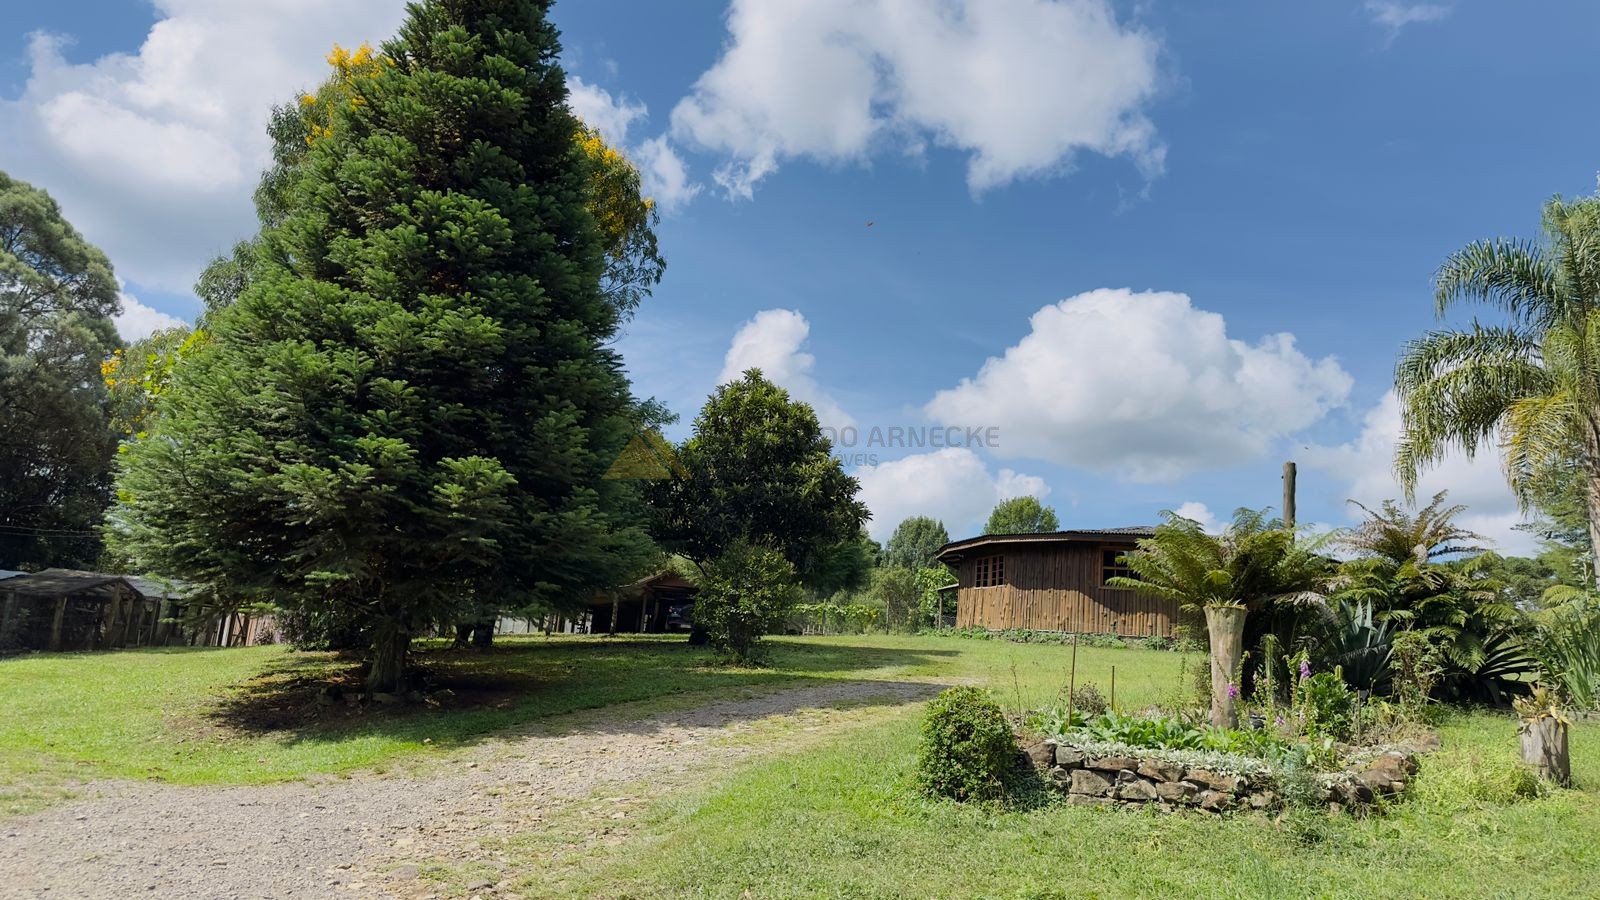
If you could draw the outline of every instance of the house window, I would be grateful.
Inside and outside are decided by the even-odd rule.
[[[1005,583],[1004,556],[991,556],[978,559],[975,563],[975,575],[974,586],[978,588],[1003,585]]]
[[[1116,577],[1137,578],[1136,573],[1121,559],[1129,550],[1119,549],[1102,550],[1102,585],[1106,587],[1109,580]],[[1112,585],[1113,589],[1119,589]]]

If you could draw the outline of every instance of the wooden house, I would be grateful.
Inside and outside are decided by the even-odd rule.
[[[1153,527],[1132,527],[1029,534],[986,535],[953,542],[942,547],[935,558],[957,571],[956,626],[995,630],[1020,629],[1082,633],[1115,634],[1130,637],[1171,636],[1178,621],[1177,604],[1128,589],[1107,586],[1107,579],[1132,574],[1117,558],[1134,549],[1138,539],[1153,535]]]

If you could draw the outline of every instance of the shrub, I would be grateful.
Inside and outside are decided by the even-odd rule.
[[[1091,718],[1101,715],[1109,709],[1109,705],[1105,697],[1093,683],[1084,683],[1072,691],[1071,696],[1072,701],[1071,705],[1073,710],[1080,712],[1087,718]]]
[[[739,543],[706,565],[693,611],[694,623],[705,630],[711,647],[743,663],[751,662],[759,638],[780,628],[800,595],[794,568],[777,550]]]
[[[987,692],[974,687],[954,687],[944,691],[930,702],[922,727],[922,741],[918,765],[918,779],[922,789],[933,795],[960,800],[993,800],[1002,796],[1018,752],[1014,735],[999,706]]]
[[[1330,737],[1339,740],[1347,740],[1352,733],[1357,697],[1345,684],[1337,668],[1334,672],[1324,672],[1302,678],[1295,688],[1295,709],[1302,730],[1306,735]]]
[[[1157,635],[1154,635],[1143,638],[1140,642],[1141,649],[1156,651],[1169,651],[1175,649],[1176,643],[1172,638]]]

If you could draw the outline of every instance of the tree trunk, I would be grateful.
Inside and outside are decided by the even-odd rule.
[[[1553,717],[1546,716],[1521,722],[1519,728],[1523,762],[1533,765],[1539,776],[1564,787],[1569,786],[1571,781],[1567,725]]]
[[[1205,612],[1209,636],[1212,686],[1211,725],[1220,728],[1236,728],[1238,723],[1236,704],[1238,686],[1234,682],[1241,659],[1246,610],[1238,607],[1206,607]]]
[[[479,649],[489,649],[492,645],[496,623],[495,619],[486,619],[473,623],[471,641],[473,647]]]
[[[409,631],[393,626],[380,627],[374,642],[372,663],[367,680],[366,689],[368,694],[379,693],[403,694],[406,690],[405,672],[410,640]]]
[[[1600,586],[1600,470],[1591,469],[1589,475],[1587,497],[1588,526],[1591,542],[1591,564],[1593,568],[1590,574],[1596,584]]]

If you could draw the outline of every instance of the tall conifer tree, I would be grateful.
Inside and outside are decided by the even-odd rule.
[[[604,346],[617,327],[617,310],[602,293],[603,239],[585,203],[589,163],[575,141],[557,35],[540,0],[428,0],[413,4],[398,37],[383,47],[384,62],[353,82],[350,97],[310,139],[309,155],[293,174],[283,219],[265,230],[243,294],[213,318],[214,341],[176,373],[155,431],[127,452],[112,529],[123,550],[156,571],[201,582],[226,598],[268,598],[292,608],[352,615],[375,635],[369,690],[401,690],[410,637],[486,597],[510,605],[571,605],[627,567],[642,544],[626,484],[602,477],[631,433],[632,403],[618,357]]]

